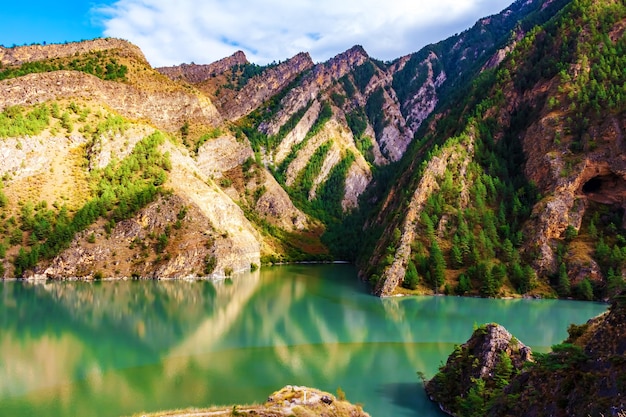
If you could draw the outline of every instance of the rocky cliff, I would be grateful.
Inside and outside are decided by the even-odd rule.
[[[393,63],[389,68],[395,72],[393,86],[408,126],[415,127],[418,140],[408,147],[398,175],[372,217],[370,229],[377,234],[361,264],[362,275],[374,284],[380,294],[444,292],[462,294],[470,292],[484,296],[528,294],[584,298],[608,298],[624,285],[624,264],[621,256],[624,218],[623,106],[618,103],[621,78],[613,69],[622,40],[624,14],[611,2],[588,2],[572,5],[550,2],[543,5],[517,2],[501,14],[482,20],[467,32]],[[433,194],[430,187],[423,188],[442,149],[466,136],[473,130],[474,151],[469,153],[460,177],[454,165],[439,172],[440,195]],[[489,32],[495,22],[510,25],[510,17],[526,8],[536,8],[502,41],[483,43],[477,32]],[[447,90],[464,79],[457,70],[483,72],[456,95]],[[470,55],[484,56],[485,62],[474,68],[460,64]],[[583,52],[597,41],[606,46],[592,57]],[[605,21],[605,31],[614,35],[603,38],[596,24],[614,13],[616,17]],[[414,263],[417,277],[409,285],[406,274],[408,264]],[[413,201],[417,198],[425,204],[416,218]],[[560,61],[545,57],[551,50],[561,50]],[[408,233],[419,225],[429,238]],[[437,103],[429,111],[428,100],[419,97],[429,97]],[[539,20],[545,23],[530,31]],[[577,30],[584,26],[588,37]],[[450,56],[440,53],[447,46]],[[549,20],[560,7],[561,13]],[[453,70],[452,62],[461,66]]]
[[[228,71],[233,67],[237,65],[245,65],[249,63],[243,51],[237,51],[232,55],[210,64],[183,64],[176,66],[156,68],[159,72],[173,80],[182,80],[192,84],[196,84],[201,83],[212,77],[215,77]]]
[[[486,408],[480,404],[488,401],[509,382],[511,377],[519,373],[528,362],[532,361],[532,354],[530,349],[511,335],[505,328],[496,324],[487,324],[476,329],[470,338],[465,344],[458,346],[450,356],[446,364],[441,367],[438,374],[425,384],[425,389],[431,399],[439,404],[441,409],[452,416],[479,416]]]
[[[521,416],[622,415],[626,410],[626,405],[623,399],[626,343],[626,322],[624,294],[616,298],[608,312],[581,325],[571,325],[568,330],[570,336],[564,343],[553,346],[551,353],[534,355],[534,361],[521,366],[530,359],[530,351],[500,326],[488,325],[477,330],[467,343],[456,349],[437,375],[425,385],[430,398],[440,404],[443,410],[452,415],[475,416]]]
[[[106,104],[116,111],[128,118],[151,121],[156,127],[170,131],[177,131],[187,120],[206,125],[219,124],[222,119],[216,108],[208,98],[180,90],[176,91],[150,91],[117,82],[102,80],[94,76],[75,71],[56,71],[51,73],[31,74],[14,79],[0,81],[0,91],[2,95],[0,110],[12,106],[30,106],[49,101],[65,99],[80,99]]]
[[[0,46],[0,61],[3,66],[12,66],[19,65],[30,62],[34,62],[74,56],[96,52],[115,50],[121,55],[127,57],[131,56],[147,64],[147,61],[141,49],[127,41],[113,38],[101,38],[87,41],[64,43],[66,44],[34,45],[7,48]]]

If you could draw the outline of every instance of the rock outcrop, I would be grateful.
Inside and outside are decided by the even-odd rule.
[[[316,97],[319,92],[331,86],[331,84],[348,73],[357,66],[361,65],[369,57],[361,46],[356,46],[324,63],[316,65],[304,78],[301,82],[290,91],[287,94],[281,101],[280,109],[277,113],[271,120],[263,122],[260,126],[260,130],[269,135],[273,135],[277,133],[282,125],[295,113],[302,108],[306,106],[308,102]]]
[[[558,268],[555,254],[557,243],[563,240],[568,227],[572,227],[577,231],[581,230],[582,221],[590,202],[593,202],[626,210],[626,160],[624,134],[626,127],[626,119],[614,116],[604,117],[600,124],[592,126],[587,131],[590,142],[602,144],[595,149],[591,149],[578,157],[554,139],[565,135],[560,121],[563,117],[560,108],[550,110],[546,102],[541,117],[525,131],[523,137],[524,151],[528,157],[525,168],[525,173],[529,179],[535,183],[545,197],[533,209],[533,221],[529,222],[525,231],[533,244],[529,249],[540,253],[535,262],[535,267],[540,275],[554,274]],[[621,223],[626,224],[626,216]],[[556,88],[552,85],[548,88]]]
[[[624,376],[626,372],[626,298],[624,294],[617,296],[608,312],[581,325],[573,325],[568,329],[570,336],[564,343],[554,346],[551,353],[537,358],[537,363],[514,378],[494,400],[485,415],[494,416],[523,416],[536,417],[548,415],[557,416],[620,416],[626,414],[626,401],[624,397]]]
[[[313,67],[313,63],[308,53],[301,53],[286,61],[265,71],[261,75],[254,77],[247,82],[244,87],[231,98],[226,101],[217,100],[216,103],[224,117],[229,120],[236,120],[248,114],[288,85],[292,81],[301,73]]]
[[[120,55],[125,56],[131,56],[138,59],[147,64],[144,54],[139,47],[125,40],[113,38],[100,38],[98,39],[60,44],[19,46],[8,48],[0,47],[0,63],[5,66],[20,65],[25,63],[72,56],[94,52],[112,50],[117,50]]]
[[[486,395],[486,390],[497,388],[499,384],[508,383],[509,378],[520,371],[527,362],[532,361],[532,353],[530,349],[511,335],[504,327],[496,324],[487,324],[476,329],[468,341],[455,349],[437,375],[425,384],[425,389],[431,399],[439,404],[442,410],[453,416],[463,416],[465,407],[464,402],[471,401],[471,395]],[[476,392],[476,385],[481,383],[483,392]],[[469,409],[473,412],[479,411]]]
[[[169,131],[177,131],[187,120],[206,125],[218,125],[223,120],[209,98],[182,90],[149,92],[131,85],[110,81],[105,81],[91,75],[75,71],[57,71],[48,73],[31,74],[17,78],[0,81],[0,110],[14,105],[29,106],[53,100],[68,99],[82,99],[106,104],[124,116],[133,119],[148,120],[157,127]]]
[[[156,68],[157,71],[173,80],[182,80],[192,84],[196,84],[201,83],[212,77],[222,74],[237,65],[244,65],[249,63],[243,51],[237,51],[232,55],[210,64],[201,65],[197,64],[183,64],[176,66],[164,67]]]
[[[342,417],[346,416],[355,417],[370,417],[359,405],[352,405],[343,398],[338,398],[332,394],[308,387],[287,385],[283,388],[271,394],[264,404],[251,406],[238,405],[221,410],[212,409],[205,413],[200,410],[189,410],[166,412],[160,412],[153,416],[186,417],[193,415],[209,415],[217,417],[226,417],[240,414],[253,415],[261,417],[288,417],[292,416],[299,417]],[[153,417],[150,413],[147,417]]]
[[[438,374],[424,386],[431,400],[438,402],[443,410],[452,415],[475,416],[525,416],[536,417],[549,415],[554,416],[620,416],[626,412],[626,401],[623,397],[624,389],[623,375],[626,371],[626,293],[622,293],[614,299],[609,311],[581,325],[572,325],[568,328],[569,338],[561,344],[553,346],[551,353],[531,355],[530,349],[526,347],[501,326],[492,324],[478,328],[466,343],[456,348]]]

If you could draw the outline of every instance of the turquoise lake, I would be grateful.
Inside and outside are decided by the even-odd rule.
[[[335,394],[339,386],[351,402],[360,404],[373,416],[443,416],[424,394],[417,370],[431,378],[456,345],[467,341],[475,324],[498,322],[535,351],[544,352],[567,337],[567,325],[582,322],[607,310],[608,304],[555,300],[502,300],[450,297],[411,297],[379,299],[368,294],[366,286],[357,280],[354,267],[347,265],[294,265],[268,268],[223,281],[120,281],[90,282],[0,283],[0,416],[121,416],[166,409],[263,402],[271,393],[288,384],[312,386]]]

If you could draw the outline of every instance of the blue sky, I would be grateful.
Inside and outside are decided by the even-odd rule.
[[[356,44],[362,45],[371,56],[379,59],[390,60],[416,51],[427,44],[442,40],[471,26],[480,18],[499,12],[507,7],[513,0],[250,0],[131,0],[55,1],[31,0],[26,3],[16,2],[4,2],[0,16],[0,44],[7,46],[35,43],[59,43],[105,36],[127,39],[140,47],[153,66],[176,65],[182,63],[209,63],[240,50],[244,51],[250,61],[261,64],[286,59],[302,51],[309,52],[315,62],[324,61]]]
[[[2,6],[0,14],[0,44],[10,48],[13,44],[20,45],[34,43],[62,43],[66,41],[74,41],[102,36],[105,27],[94,23],[92,9],[97,5],[104,5],[108,2],[72,1],[26,0],[28,1],[6,1]],[[112,4],[113,0],[107,3]]]

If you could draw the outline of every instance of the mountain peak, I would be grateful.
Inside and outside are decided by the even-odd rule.
[[[176,66],[156,68],[156,70],[174,80],[179,79],[184,80],[193,84],[202,82],[210,78],[224,73],[236,65],[245,65],[250,63],[243,51],[237,51],[229,57],[223,58],[210,64],[197,64],[193,63],[189,64],[184,63]]]

